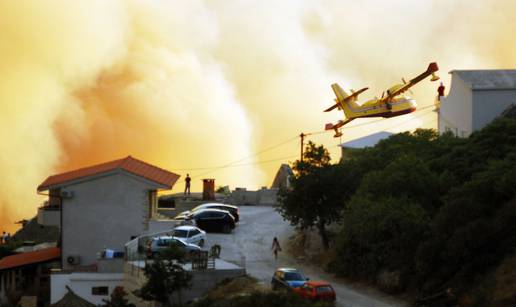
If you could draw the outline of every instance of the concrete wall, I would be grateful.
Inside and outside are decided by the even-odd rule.
[[[239,206],[244,205],[274,206],[277,202],[277,195],[278,189],[262,189],[255,191],[249,191],[244,188],[236,188],[231,194],[229,200],[230,204]]]
[[[144,233],[147,234],[151,234],[168,231],[172,231],[175,227],[180,226],[181,221],[162,219],[164,220],[151,220],[149,224],[149,229]]]
[[[66,262],[69,256],[79,256],[81,266],[97,263],[97,253],[107,248],[123,252],[125,243],[130,240],[132,236],[139,236],[148,228],[149,206],[149,198],[148,191],[157,187],[139,177],[120,171],[111,174],[65,187],[63,190],[73,192],[73,197],[63,199],[62,256],[64,269],[74,268]]]
[[[482,91],[473,91],[473,131],[480,130],[496,118],[512,104],[516,105],[516,90],[501,90],[491,91],[484,90]]]
[[[51,276],[51,304],[53,304],[60,300],[67,292],[66,286],[68,285],[77,295],[90,302],[97,305],[104,304],[103,299],[109,299],[109,296],[116,286],[122,286],[124,275],[123,273],[53,273]],[[103,287],[108,286],[108,296],[92,295],[92,287]]]
[[[191,273],[193,274],[192,281],[192,288],[188,290],[184,290],[181,294],[182,299],[183,303],[191,301],[204,295],[209,291],[213,289],[216,285],[224,280],[224,279],[237,277],[245,275],[245,269],[236,269],[234,270],[218,270],[196,271]],[[176,296],[172,297],[177,300]]]
[[[0,272],[0,304],[7,304],[7,290],[8,276],[7,272]]]
[[[17,283],[17,279],[21,279],[22,273],[21,269],[17,268],[18,269],[12,269],[1,271],[0,274],[1,283],[0,288],[0,303],[2,303],[8,305],[8,297],[9,292],[16,288]]]
[[[448,96],[442,97],[440,106],[439,117],[439,124],[438,129],[441,134],[448,130],[458,136],[462,136],[467,137],[472,131],[472,90],[457,76],[452,74],[451,88]]]
[[[191,289],[181,291],[181,296],[183,303],[193,300],[202,296],[212,289],[219,283],[225,279],[243,276],[246,274],[245,269],[225,262],[217,258],[217,266],[226,267],[226,269],[220,269],[201,271],[189,271],[192,275],[192,285]],[[125,291],[129,293],[128,298],[130,301],[138,306],[152,306],[153,304],[149,302],[144,302],[132,294],[133,291],[141,288],[147,280],[143,273],[143,269],[126,262],[125,270],[124,268],[125,276],[122,286],[124,287]],[[173,296],[173,300],[177,301],[177,296]]]
[[[38,208],[37,221],[38,224],[45,226],[55,226],[60,227],[60,210],[58,209],[50,209]]]
[[[277,204],[277,197],[278,189],[262,189],[258,191],[258,195],[259,199],[258,204],[260,206],[273,206]]]

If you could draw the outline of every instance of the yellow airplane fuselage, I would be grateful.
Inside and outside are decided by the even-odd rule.
[[[356,103],[343,103],[339,106],[345,113],[346,118],[351,119],[366,117],[384,117],[386,118],[410,113],[416,111],[417,105],[414,99],[407,97],[397,97],[392,99],[389,103],[385,103],[380,99],[372,99],[361,105],[357,105]]]

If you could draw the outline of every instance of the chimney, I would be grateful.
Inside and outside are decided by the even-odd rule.
[[[215,187],[214,185],[215,179],[203,179],[203,195],[202,199],[205,200],[215,200]]]

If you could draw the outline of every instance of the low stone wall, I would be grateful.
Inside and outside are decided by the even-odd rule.
[[[201,297],[211,290],[219,283],[225,279],[238,277],[246,275],[245,269],[241,268],[242,269],[219,270],[215,270],[199,271],[193,272],[192,284],[192,288],[184,291],[181,296],[183,302],[188,302],[200,297]]]
[[[277,197],[278,189],[262,189],[255,191],[249,191],[244,188],[236,188],[231,194],[229,198],[229,203],[233,205],[240,206],[250,205],[261,206],[275,206],[277,203]]]
[[[224,279],[233,278],[246,275],[246,269],[225,262],[217,258],[218,267],[223,269],[217,269],[201,271],[189,271],[192,275],[192,285],[191,289],[183,290],[181,293],[181,299],[183,303],[191,301],[204,295]],[[126,292],[129,293],[128,300],[138,306],[144,306],[149,307],[154,306],[153,303],[143,301],[134,295],[133,291],[141,288],[145,282],[146,278],[140,265],[134,265],[130,263],[126,263],[124,270],[124,276],[123,286]],[[177,302],[178,298],[177,295],[174,295],[173,299]]]

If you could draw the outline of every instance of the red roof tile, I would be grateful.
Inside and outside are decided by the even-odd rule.
[[[38,186],[38,191],[43,191],[48,189],[53,186],[62,184],[66,182],[79,179],[118,169],[122,169],[128,172],[166,186],[170,189],[180,176],[174,173],[170,172],[129,156],[128,157],[96,165],[75,170],[51,176]]]
[[[54,247],[41,250],[30,252],[22,253],[5,257],[0,260],[0,270],[23,266],[25,265],[59,259],[61,254],[60,248]]]

